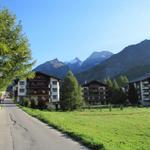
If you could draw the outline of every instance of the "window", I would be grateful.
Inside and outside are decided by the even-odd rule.
[[[57,95],[53,95],[53,99],[57,99]]]
[[[20,93],[24,93],[25,91],[25,89],[20,89],[19,91]]]
[[[45,94],[47,92],[44,90],[42,90],[42,93]]]
[[[19,85],[25,85],[25,82],[23,81],[18,82],[21,84]]]
[[[53,86],[54,85],[57,85],[57,81],[52,81]]]
[[[38,92],[35,90],[32,92],[35,94]]]
[[[57,88],[53,88],[52,90],[53,92],[57,92]]]

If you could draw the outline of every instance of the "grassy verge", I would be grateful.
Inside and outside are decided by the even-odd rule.
[[[67,134],[94,150],[105,150],[103,149],[110,150],[150,150],[150,113],[150,108],[127,108],[122,111],[118,109],[114,109],[110,113],[107,108],[101,112],[100,110],[89,110],[69,112],[56,112],[42,111],[23,107],[22,109],[31,115],[35,117]]]

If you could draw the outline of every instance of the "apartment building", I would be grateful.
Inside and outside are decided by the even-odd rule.
[[[46,103],[48,104],[48,103],[53,105],[57,105],[59,104],[60,96],[60,88],[59,81],[61,80],[56,77],[52,76],[39,72],[35,72],[35,77],[33,79],[21,80],[17,81],[17,83],[14,87],[13,90],[15,94],[14,95],[16,96],[17,102],[19,102],[24,98],[28,98],[30,100],[40,101],[41,100]]]
[[[146,106],[150,105],[150,73],[146,74],[145,75],[138,78],[134,80],[129,83],[129,86],[134,85],[135,89],[136,88],[138,96],[138,100],[142,105]]]
[[[107,86],[104,84],[98,81],[94,80],[95,81],[91,81],[82,85],[83,91],[83,95],[86,102],[87,103],[91,105],[104,104],[106,103],[107,95]]]

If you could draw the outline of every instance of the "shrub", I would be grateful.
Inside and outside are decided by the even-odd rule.
[[[46,108],[46,104],[44,100],[40,99],[38,101],[38,108],[41,109],[41,110]]]
[[[51,111],[55,111],[56,110],[54,106],[55,105],[52,105],[51,103],[47,105],[47,110]]]
[[[21,105],[27,107],[28,107],[29,103],[29,99],[24,97],[24,98],[21,99]]]
[[[30,102],[30,107],[32,108],[36,108],[36,103],[34,99],[31,99]]]

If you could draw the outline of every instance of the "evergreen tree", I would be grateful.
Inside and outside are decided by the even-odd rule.
[[[119,86],[119,87],[123,87],[129,83],[127,82],[129,82],[127,77],[124,75],[125,76],[122,75],[117,78],[117,82]]]
[[[119,90],[119,86],[116,80],[114,78],[113,83],[113,89],[118,90]]]
[[[131,104],[138,104],[138,94],[136,88],[135,89],[134,84],[130,84],[129,86],[128,97]]]
[[[114,78],[113,82],[112,95],[112,103],[115,104],[121,104],[125,103],[126,99],[125,94],[122,89],[121,86],[120,88],[116,80]]]
[[[113,87],[113,84],[111,80],[109,79],[111,78],[107,78],[105,82],[108,87],[111,88]]]
[[[127,94],[123,91],[122,87],[124,87],[128,82],[128,80],[126,76],[121,76],[116,79],[118,80],[114,79],[113,80],[113,81],[108,78],[105,80],[106,85],[107,83],[108,89],[108,97],[107,99],[108,103],[117,104],[125,104],[127,99]]]
[[[112,92],[113,84],[109,77],[107,78],[106,78],[104,82],[107,86],[107,103],[112,103]]]
[[[62,111],[63,110],[73,110],[79,108],[81,105],[82,107],[83,102],[82,93],[81,87],[79,86],[77,81],[75,77],[71,71],[69,71],[66,76],[62,84],[61,89],[61,98],[60,103]]]
[[[17,24],[16,21],[16,16],[11,14],[7,9],[4,9],[0,10],[0,90],[1,90],[7,87],[16,77],[19,78],[29,77],[33,75],[31,72],[31,69],[33,64],[31,56],[31,52],[29,46],[27,38],[22,32],[22,27],[20,23]]]
[[[124,80],[125,84],[128,84],[129,82],[128,78],[126,77],[128,76],[124,76]]]

